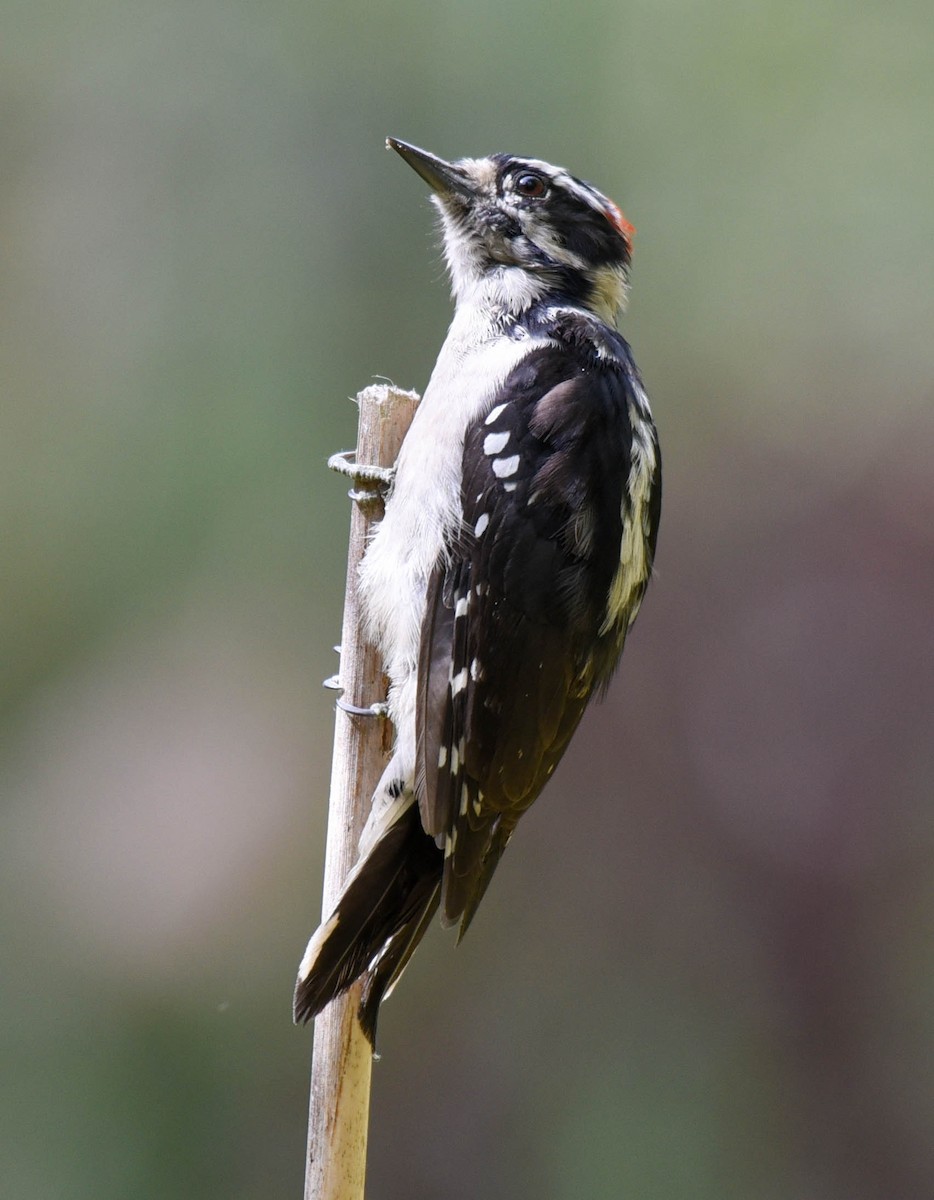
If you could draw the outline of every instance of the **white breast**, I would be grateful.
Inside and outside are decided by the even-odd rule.
[[[393,489],[386,510],[361,567],[361,583],[368,628],[381,649],[395,695],[389,699],[399,733],[399,707],[407,707],[409,700],[400,701],[400,692],[415,673],[428,578],[444,548],[447,537],[460,522],[462,456],[465,430],[486,408],[510,372],[533,350],[548,344],[545,338],[502,336],[492,323],[490,308],[464,304],[459,307],[399,456]]]

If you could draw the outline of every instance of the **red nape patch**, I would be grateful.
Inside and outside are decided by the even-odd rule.
[[[607,217],[610,222],[631,246],[636,231],[634,226],[627,220],[622,212],[616,204],[612,201],[607,201],[606,213]]]

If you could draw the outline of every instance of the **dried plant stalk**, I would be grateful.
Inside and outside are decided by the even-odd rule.
[[[304,1200],[362,1200],[364,1192],[372,1051],[356,1017],[362,984],[358,983],[331,1004],[315,1020]],[[338,467],[355,478],[342,629],[339,683],[345,703],[363,709],[384,696],[384,677],[378,654],[364,639],[357,586],[358,570],[373,523],[382,516],[382,491],[366,467],[389,468],[394,463],[418,402],[416,394],[377,384],[360,393],[357,449],[354,467]],[[326,920],[337,903],[344,879],[356,860],[358,839],[367,818],[371,796],[388,759],[391,740],[389,721],[355,714],[339,707],[336,712],[323,895],[323,916]]]

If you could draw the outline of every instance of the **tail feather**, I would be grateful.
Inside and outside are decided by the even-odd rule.
[[[413,802],[376,842],[352,874],[331,916],[320,926],[309,943],[299,971],[293,1006],[295,1023],[302,1023],[313,1017],[364,973],[369,972],[360,1012],[361,1023],[373,1044],[379,1003],[403,969],[426,928],[437,905],[443,854],[422,828],[417,807]]]
[[[381,1004],[389,995],[397,983],[437,910],[440,897],[440,884],[432,874],[426,877],[412,897],[413,915],[392,939],[375,965],[367,974],[358,1013],[361,1026],[371,1045],[375,1048],[377,1019]]]

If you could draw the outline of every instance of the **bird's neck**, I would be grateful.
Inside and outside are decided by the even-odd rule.
[[[619,268],[600,268],[591,275],[556,271],[553,277],[540,271],[533,272],[521,266],[498,266],[477,275],[452,279],[457,310],[470,309],[477,313],[488,313],[493,320],[519,321],[534,308],[550,301],[558,306],[578,308],[595,316],[607,325],[615,326],[617,318],[624,305],[627,292],[626,272]]]
[[[519,266],[498,266],[479,274],[459,279],[455,276],[452,283],[457,309],[468,308],[495,313],[516,319],[531,309],[548,295],[551,287],[548,280]]]

